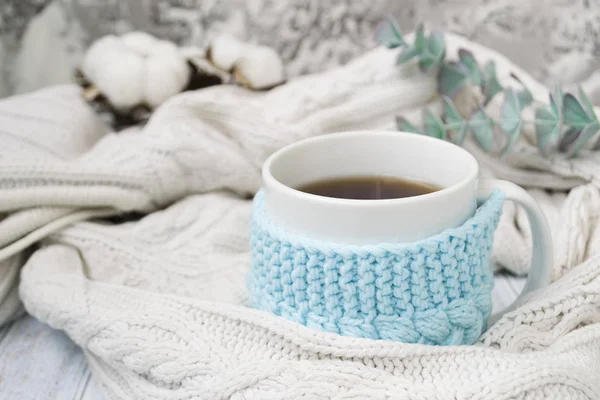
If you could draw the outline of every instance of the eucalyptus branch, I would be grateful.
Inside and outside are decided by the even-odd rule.
[[[582,149],[600,150],[600,139],[590,146],[590,141],[598,136],[600,125],[591,103],[581,88],[576,96],[570,93],[564,94],[559,87],[549,97],[549,106],[535,102],[531,93],[514,74],[510,75],[521,84],[521,89],[504,88],[497,79],[495,63],[491,61],[481,67],[471,52],[460,48],[457,61],[446,60],[446,48],[443,32],[433,31],[427,35],[422,24],[416,29],[414,44],[407,43],[394,19],[389,17],[377,28],[377,40],[388,48],[402,48],[397,59],[398,65],[415,59],[423,72],[435,74],[438,81],[438,92],[442,97],[444,111],[440,118],[427,108],[423,109],[423,126],[418,128],[402,117],[396,117],[399,130],[428,135],[462,145],[469,132],[481,148],[487,152],[492,151],[499,133],[504,135],[502,155],[508,154],[521,135],[523,124],[530,123],[535,127],[536,144],[541,154],[546,156],[556,151],[565,153],[570,157],[577,155]],[[496,120],[488,115],[486,107],[500,93],[504,96],[499,116]],[[534,108],[534,120],[524,120],[521,114],[527,108]]]

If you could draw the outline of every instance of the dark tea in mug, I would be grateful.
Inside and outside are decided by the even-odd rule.
[[[297,188],[299,190],[306,193],[328,197],[346,199],[371,200],[394,199],[418,196],[434,192],[440,190],[441,188],[427,182],[404,178],[384,176],[353,176],[349,177],[344,177],[320,180],[308,183]]]

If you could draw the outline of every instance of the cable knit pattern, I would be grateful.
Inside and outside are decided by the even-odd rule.
[[[435,94],[435,80],[421,74],[412,65],[402,69],[389,68],[394,62],[395,53],[379,48],[341,68],[311,77],[310,83],[301,78],[268,92],[253,92],[229,84],[194,92],[187,92],[172,98],[156,111],[144,129],[104,135],[93,147],[75,160],[66,162],[49,156],[37,158],[37,163],[18,155],[30,149],[40,153],[40,144],[29,139],[26,132],[21,132],[15,122],[9,125],[11,131],[9,146],[19,150],[14,157],[0,156],[0,212],[30,207],[47,206],[113,207],[122,210],[148,212],[169,204],[187,195],[225,188],[243,195],[256,192],[260,185],[260,167],[268,155],[282,146],[304,138],[342,130],[355,121],[339,115],[355,115],[358,121],[352,129],[377,127],[383,117],[390,124],[390,113],[406,108],[411,109],[429,100]],[[0,119],[18,106],[22,108],[23,96],[0,102]],[[319,103],[308,94],[316,87],[328,92]],[[387,86],[387,95],[380,100],[373,93],[373,88]],[[55,88],[32,95],[32,100],[46,99]],[[83,100],[79,99],[74,104],[90,113]],[[78,112],[68,113],[66,107],[63,113],[72,118]],[[76,93],[72,86],[68,95]],[[38,122],[33,114],[30,120]]]
[[[356,338],[320,332],[265,312],[217,300],[218,296],[236,290],[237,282],[224,280],[210,291],[198,290],[204,301],[194,297],[162,293],[133,281],[121,280],[121,269],[145,271],[150,279],[155,267],[144,260],[144,255],[161,242],[164,255],[153,254],[152,260],[161,261],[165,272],[174,275],[180,267],[167,261],[184,249],[189,253],[198,243],[189,240],[183,248],[164,246],[190,236],[185,224],[168,222],[176,217],[196,225],[193,209],[208,199],[199,196],[187,201],[186,214],[179,205],[166,209],[162,219],[173,232],[172,239],[126,247],[140,258],[126,263],[115,263],[113,248],[99,244],[87,246],[81,255],[74,241],[49,246],[33,254],[23,271],[20,294],[28,311],[54,328],[63,330],[85,350],[93,373],[103,384],[108,399],[188,400],[193,399],[334,399],[511,400],[516,398],[542,400],[599,399],[600,395],[600,334],[598,312],[600,305],[600,257],[595,258],[575,268],[541,294],[534,294],[528,303],[502,317],[475,346],[433,346]],[[141,221],[128,227],[107,227],[97,223],[81,223],[71,230],[73,236],[85,237],[83,230],[93,226],[99,238],[114,242],[113,232],[129,233],[134,239],[140,234],[131,232],[132,226],[150,228],[149,221]],[[202,275],[187,278],[191,285],[235,271],[222,255],[207,254],[201,259],[221,261],[199,266]],[[183,281],[175,281],[168,289],[176,292]],[[233,260],[239,253],[230,253],[228,259]],[[218,198],[214,196],[212,206],[218,205]]]
[[[163,207],[187,195],[228,188],[244,196],[253,193],[260,187],[260,167],[269,154],[289,143],[312,136],[348,129],[394,129],[394,115],[420,114],[422,108],[436,96],[436,82],[409,63],[399,69],[394,62],[398,52],[377,48],[342,67],[322,73],[293,79],[272,91],[257,93],[226,85],[182,94],[171,99],[156,111],[146,128],[102,136],[90,112],[73,87],[52,88],[29,95],[6,99],[0,103],[1,138],[10,151],[0,152],[0,212],[41,206],[74,207],[106,207],[147,212]],[[491,170],[498,177],[524,185],[534,184],[551,188],[569,188],[584,182],[593,182],[600,187],[600,170],[584,158],[547,160],[536,168],[535,172],[489,161],[489,157],[474,152],[482,166]],[[516,84],[509,74],[516,73],[539,101],[547,101],[546,88],[500,54],[449,32],[446,36],[449,57],[454,57],[460,47],[471,50],[482,64],[494,59],[502,85]],[[8,229],[0,233],[3,242],[18,240]],[[503,263],[504,267],[523,274],[523,266]],[[538,157],[528,152],[524,158],[541,163]],[[525,139],[516,148],[534,148]],[[42,222],[30,223],[28,229],[36,229]],[[49,136],[42,129],[47,125],[53,127]],[[59,149],[69,149],[69,154],[61,155]],[[64,145],[63,136],[74,144]],[[48,140],[57,131],[59,139]],[[513,241],[511,248],[524,247]],[[53,96],[61,101],[52,103]]]
[[[268,399],[329,398],[432,399],[600,399],[600,212],[598,167],[585,157],[541,163],[529,157],[542,173],[480,160],[483,171],[556,189],[580,186],[567,195],[538,193],[545,211],[554,216],[555,282],[500,318],[471,346],[433,346],[346,336],[316,330],[263,311],[246,307],[246,274],[251,262],[247,233],[251,204],[245,195],[254,193],[260,184],[260,167],[269,154],[292,141],[344,129],[393,129],[393,115],[419,111],[435,95],[435,81],[395,67],[396,52],[378,48],[346,66],[327,73],[295,79],[271,91],[258,93],[228,86],[181,94],[159,107],[146,127],[112,135],[96,132],[89,110],[78,96],[61,95],[58,88],[0,102],[0,141],[0,191],[0,212],[10,216],[0,224],[0,239],[9,245],[0,250],[1,266],[9,273],[0,274],[0,321],[19,309],[15,289],[20,275],[19,296],[29,313],[57,329],[61,329],[84,350],[92,370],[110,399]],[[503,84],[510,83],[509,72],[516,72],[538,99],[546,100],[546,89],[498,54],[448,33],[448,56],[454,57],[458,46],[470,49],[481,62],[494,58]],[[521,244],[527,236],[515,214],[507,213],[496,231],[502,251],[528,252]],[[127,223],[76,221],[106,211],[123,210],[152,211],[150,215]],[[29,259],[20,249],[50,234]],[[376,271],[366,264],[363,281],[377,284]],[[308,94],[319,87],[328,87],[326,101]],[[522,273],[509,260],[524,259],[526,255],[506,259],[507,267]],[[338,310],[339,304],[325,302],[325,309]],[[305,111],[302,106],[305,99],[312,101]],[[74,224],[56,232],[66,221]],[[390,81],[390,90],[380,90]]]
[[[356,337],[438,345],[461,345],[474,343],[484,330],[491,310],[491,292],[493,281],[489,260],[495,230],[502,210],[503,194],[496,192],[477,210],[476,214],[460,227],[447,230],[433,237],[411,244],[384,244],[368,246],[350,246],[318,241],[288,233],[273,222],[265,208],[263,192],[259,192],[254,201],[250,240],[252,253],[252,267],[249,278],[249,293],[251,305],[318,330]]]

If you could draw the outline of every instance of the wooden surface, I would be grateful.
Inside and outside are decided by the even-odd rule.
[[[103,398],[99,383],[91,375],[82,351],[63,333],[53,329],[29,316],[25,316],[0,329],[0,399],[29,400],[63,399],[68,400],[99,400]],[[495,312],[509,305],[523,287],[524,279],[501,275],[496,277],[493,295]]]

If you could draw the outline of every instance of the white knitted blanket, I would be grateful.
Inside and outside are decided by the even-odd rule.
[[[536,156],[525,134],[514,156],[502,164],[472,149],[487,173],[528,186],[546,213],[553,229],[555,248],[555,282],[549,287],[531,295],[525,304],[500,318],[473,347],[436,347],[344,337],[318,332],[245,306],[245,275],[249,262],[247,235],[251,196],[260,186],[260,166],[268,155],[284,145],[309,136],[350,129],[393,129],[393,115],[420,112],[422,106],[435,100],[435,82],[419,73],[413,65],[395,67],[395,51],[377,49],[343,67],[321,74],[297,78],[267,93],[255,93],[227,85],[179,95],[158,109],[146,127],[108,134],[72,86],[51,88],[0,102],[0,213],[6,215],[0,221],[0,323],[20,313],[20,299],[29,313],[67,334],[84,349],[92,369],[111,399],[184,399],[385,398],[396,399],[599,399],[600,393],[600,174],[597,161],[590,156],[571,161],[560,158],[545,160]],[[524,216],[508,203],[495,239],[494,258],[500,266],[524,274],[529,258],[529,235]],[[546,89],[501,55],[449,34],[450,55],[460,46],[471,49],[481,61],[495,58],[502,81],[510,85],[509,72],[516,72],[540,101],[547,97]],[[122,224],[87,220],[124,211],[137,211],[149,215]]]

